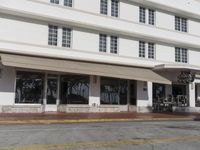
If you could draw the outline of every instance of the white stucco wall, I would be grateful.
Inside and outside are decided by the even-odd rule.
[[[72,48],[75,49],[87,51],[94,52],[98,52],[99,50],[99,36],[98,32],[97,32],[90,30],[82,29],[78,28],[74,28],[73,33]]]
[[[134,57],[138,57],[139,55],[139,41],[135,39],[121,38],[119,40],[119,55],[121,56]]]
[[[35,44],[42,45],[47,45],[48,43],[48,23],[46,23],[35,21],[30,19],[26,19],[15,17],[8,15],[4,15],[0,14],[0,38],[1,40],[5,40],[19,42]]]
[[[189,33],[192,34],[199,36],[200,36],[200,30],[199,29],[200,25],[200,21],[198,20],[188,20],[188,25]]]
[[[161,11],[156,11],[156,25],[157,27],[166,29],[173,30],[175,29],[174,24],[174,19],[175,21],[174,16],[174,15]]]
[[[99,13],[100,11],[100,0],[74,0],[74,8],[77,9],[78,9],[94,13]]]
[[[172,46],[166,45],[156,44],[156,50],[155,48],[156,54],[156,60],[168,62],[175,62],[175,48]]]
[[[13,105],[14,103],[15,94],[14,90],[15,82],[15,70],[13,68],[7,67],[1,67],[2,69],[2,74],[0,80],[0,105]]]
[[[131,2],[125,0],[121,0],[123,1],[120,1],[120,18],[123,19],[130,21],[139,22],[139,6],[136,5]]]

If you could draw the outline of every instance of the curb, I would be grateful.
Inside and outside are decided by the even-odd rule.
[[[0,125],[19,124],[56,124],[73,123],[93,123],[110,122],[131,122],[154,121],[192,121],[195,119],[191,118],[137,118],[135,119],[85,119],[69,120],[0,120]]]

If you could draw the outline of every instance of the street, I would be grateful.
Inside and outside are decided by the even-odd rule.
[[[120,150],[177,150],[199,150],[200,144],[200,123],[197,121],[148,121],[144,122],[135,122],[95,123],[52,124],[40,125],[0,125],[0,150],[69,150],[111,150],[115,149]]]

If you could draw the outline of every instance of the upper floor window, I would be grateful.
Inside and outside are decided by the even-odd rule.
[[[141,57],[145,58],[145,42],[143,41],[139,41],[139,57]]]
[[[100,3],[100,13],[103,14],[107,15],[108,11],[108,0],[101,0]]]
[[[186,18],[178,17],[180,16],[175,16],[175,30],[185,32],[187,32],[187,19]]]
[[[143,41],[139,41],[139,57],[153,59],[155,58],[155,44],[150,42],[148,43],[147,43]]]
[[[154,59],[155,56],[154,52],[155,54],[155,44],[153,43],[148,43],[148,58],[150,59]]]
[[[72,7],[72,0],[64,0],[64,6]]]
[[[48,45],[52,45],[57,46],[57,41],[58,31],[58,27],[57,26],[49,25],[49,30],[48,41]]]
[[[62,39],[62,47],[66,47],[70,48],[71,46],[71,29],[69,28],[63,28]]]
[[[107,35],[103,34],[100,34],[99,37],[99,51],[102,52],[106,52],[107,50]]]
[[[50,0],[50,4],[51,3],[59,4],[59,0]]]
[[[178,62],[187,63],[188,61],[188,50],[184,48],[180,48],[176,47],[175,50],[175,61]]]
[[[111,0],[111,16],[116,17],[118,17],[119,9],[119,0]]]
[[[149,9],[149,13],[148,17],[149,15],[148,22],[150,25],[154,25],[155,23],[155,11],[151,9]]]
[[[111,36],[110,39],[110,52],[116,54],[118,53],[118,37],[114,36]]]
[[[155,10],[151,9],[147,9],[143,7],[140,7],[139,14],[139,22],[143,23],[147,23],[151,25],[155,25]]]
[[[142,7],[140,7],[139,20],[141,23],[145,23],[146,21],[146,9]]]

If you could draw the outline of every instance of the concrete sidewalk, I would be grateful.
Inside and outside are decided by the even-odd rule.
[[[64,123],[75,123],[104,122],[111,122],[132,121],[182,121],[187,121],[200,120],[200,113],[194,113],[190,114],[186,113],[140,113],[126,112],[122,112],[120,113],[51,113],[31,114],[14,114],[16,113],[11,114],[7,114],[1,113],[0,116],[0,124],[43,124]]]

